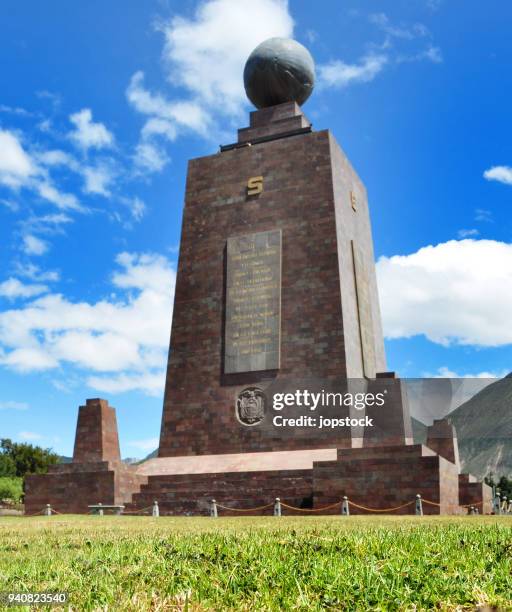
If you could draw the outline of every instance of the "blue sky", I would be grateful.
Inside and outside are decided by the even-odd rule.
[[[512,151],[510,145],[510,102],[512,90],[510,22],[512,7],[498,0],[457,2],[453,0],[307,1],[250,0],[65,2],[22,1],[2,5],[0,119],[0,437],[31,441],[71,455],[78,406],[88,397],[106,397],[117,409],[123,456],[143,456],[156,446],[161,416],[164,375],[187,164],[189,158],[206,155],[235,140],[236,128],[247,126],[250,106],[244,95],[241,74],[246,57],[257,44],[270,36],[293,36],[310,49],[317,63],[317,87],[304,109],[316,129],[331,128],[368,188],[389,367],[404,376],[499,376],[512,370]]]

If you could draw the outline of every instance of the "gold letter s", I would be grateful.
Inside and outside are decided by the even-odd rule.
[[[247,184],[247,195],[255,195],[261,193],[263,190],[263,176],[250,177]]]

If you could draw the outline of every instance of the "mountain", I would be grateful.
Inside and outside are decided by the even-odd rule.
[[[492,472],[498,476],[504,475],[510,477],[512,473],[512,373],[507,376],[489,385],[463,404],[447,415],[457,431],[458,443],[463,471],[471,473],[478,477],[482,478]]]
[[[134,458],[128,457],[129,458],[122,459],[122,462],[129,465],[137,464],[139,461],[139,459],[138,458]]]
[[[426,444],[427,436],[427,431],[428,427],[424,423],[417,419],[411,416],[413,439],[415,444]]]
[[[156,449],[149,454],[143,459],[139,462],[141,463],[150,459],[155,458],[158,456],[158,449]]]

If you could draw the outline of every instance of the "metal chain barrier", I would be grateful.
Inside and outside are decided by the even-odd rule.
[[[140,513],[146,512],[153,509],[153,506],[149,506],[138,510],[132,511],[124,511],[123,509],[122,515],[136,515]]]
[[[473,506],[483,505],[484,502],[476,502],[472,504],[461,505],[455,504],[443,504],[445,506],[453,508],[469,508]],[[423,498],[422,499],[423,502],[433,506],[440,507],[441,507],[442,504]]]
[[[351,501],[345,497],[344,501],[341,500],[320,508],[302,508],[290,505],[282,501],[279,501],[280,506],[292,511],[306,513],[314,513],[323,512],[338,507],[344,503],[353,507],[367,512],[378,513],[389,513],[397,511],[416,504],[418,500],[412,500],[398,506],[386,508],[371,508]],[[212,500],[215,504],[216,508],[237,513],[248,513],[261,511],[275,507],[275,502],[270,503],[252,508],[238,508],[226,506],[218,503]],[[31,514],[23,514],[25,518],[44,515],[46,516],[57,515],[65,515],[48,505],[39,511]],[[123,511],[121,515],[133,515],[146,516],[151,514],[155,509],[156,501],[154,505],[133,511]],[[470,509],[484,506],[484,500],[470,504],[461,505],[447,504],[443,504],[445,507]],[[421,502],[433,506],[440,508],[442,504],[421,497]],[[158,512],[152,515],[154,516],[160,516]]]
[[[305,512],[309,512],[313,513],[315,512],[319,512],[331,509],[341,505],[343,501],[339,501],[324,507],[311,509],[295,507],[287,504],[285,502],[281,502],[281,506],[288,509],[296,511]]]
[[[37,512],[30,514],[23,514],[22,516],[26,518],[42,515],[46,512],[46,508],[43,508],[43,509]]]
[[[243,509],[239,508],[233,508],[222,505],[218,503],[216,503],[217,508],[218,508],[230,511],[239,512],[251,512],[263,510],[274,506],[274,502],[267,504],[259,507]]]
[[[415,500],[408,502],[396,507],[381,509],[369,508],[355,503],[348,500],[348,504],[356,508],[364,510],[370,512],[380,513],[391,512],[396,511],[415,504]]]

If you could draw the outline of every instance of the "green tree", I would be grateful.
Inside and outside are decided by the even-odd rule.
[[[505,496],[510,500],[512,497],[512,479],[510,479],[505,476],[501,476],[499,480],[497,481],[494,474],[491,472],[489,476],[484,479],[485,483],[491,486],[495,486],[499,491],[501,496]]]
[[[0,477],[12,477],[16,475],[16,467],[13,460],[9,455],[0,452]]]
[[[44,449],[40,447],[25,443],[14,443],[9,439],[2,439],[0,442],[0,460],[3,464],[5,469],[11,469],[8,467],[14,465],[14,475],[19,477],[23,477],[28,474],[38,474],[47,472],[49,466],[58,463],[60,457],[50,449]],[[2,468],[2,463],[0,463],[0,471]]]
[[[22,487],[22,479],[14,477],[0,477],[0,501],[4,500],[13,502],[17,503],[20,501],[23,492]]]

